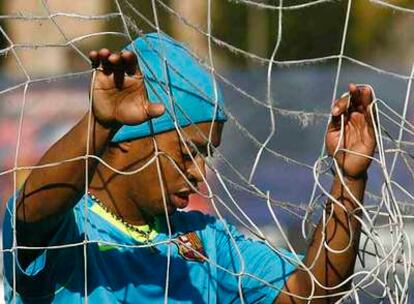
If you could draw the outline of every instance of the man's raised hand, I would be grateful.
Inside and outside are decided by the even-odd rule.
[[[97,121],[105,126],[114,127],[124,124],[131,125],[138,124],[146,121],[151,118],[160,116],[165,112],[165,108],[163,104],[149,102],[142,75],[138,69],[137,59],[135,54],[128,51],[119,53],[111,53],[108,49],[104,48],[99,51],[90,51],[89,56],[91,61],[92,67],[97,69],[95,78],[92,84],[93,88],[92,98],[93,106],[93,113]]]
[[[334,103],[331,114],[332,118],[326,136],[326,145],[328,153],[335,157],[345,177],[358,178],[365,174],[371,162],[370,156],[374,155],[376,144],[374,126],[374,121],[371,112],[373,94],[369,86],[357,86],[351,83],[349,86],[349,94],[342,97]],[[344,121],[343,136],[341,140],[341,118],[342,114]],[[341,150],[336,153],[338,147],[342,149],[354,152],[361,155]]]

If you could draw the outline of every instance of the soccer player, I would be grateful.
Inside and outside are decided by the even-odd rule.
[[[360,230],[359,214],[371,158],[376,146],[373,121],[371,115],[372,93],[368,87],[350,84],[348,94],[336,101],[332,109],[332,118],[326,136],[327,151],[337,159],[346,187],[342,184],[337,171],[331,190],[332,199],[326,202],[327,217],[320,220],[304,257],[282,250],[276,252],[263,242],[247,239],[232,226],[211,216],[196,212],[179,211],[187,206],[190,196],[205,178],[205,158],[221,143],[221,133],[226,120],[220,91],[215,88],[210,74],[192,58],[184,46],[165,35],[148,34],[136,40],[122,53],[112,53],[107,49],[89,52],[92,66],[97,69],[91,83],[92,115],[86,114],[72,129],[50,148],[40,160],[39,165],[56,164],[33,170],[22,188],[9,199],[3,227],[6,302],[12,302],[15,295],[18,303],[83,303],[87,296],[89,303],[162,303],[166,297],[169,303],[331,303],[349,289],[357,252]],[[12,252],[14,227],[18,249]],[[15,221],[13,211],[14,200],[16,204]],[[80,158],[87,154],[97,157]]]

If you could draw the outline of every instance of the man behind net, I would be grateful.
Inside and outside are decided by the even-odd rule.
[[[210,74],[201,67],[181,44],[164,35],[150,34],[136,40],[123,53],[112,53],[107,49],[89,52],[92,66],[97,69],[92,82],[92,115],[87,114],[65,135],[49,149],[41,159],[39,165],[55,163],[85,155],[89,145],[89,154],[103,159],[89,158],[85,169],[85,159],[65,162],[58,165],[33,170],[22,188],[16,194],[16,227],[13,220],[13,195],[8,203],[3,230],[6,302],[13,302],[14,294],[18,303],[83,303],[88,298],[89,303],[163,303],[167,290],[169,303],[306,303],[331,303],[350,288],[349,276],[353,273],[361,227],[354,215],[359,215],[358,202],[362,201],[370,159],[361,155],[373,156],[375,148],[374,128],[370,114],[372,94],[368,87],[350,85],[348,96],[337,100],[332,110],[332,119],[326,137],[327,151],[332,155],[338,147],[359,153],[340,152],[335,154],[349,192],[336,175],[330,193],[338,202],[327,200],[327,218],[321,220],[304,257],[287,252],[277,253],[262,242],[247,239],[232,226],[199,212],[182,212],[198,185],[205,177],[205,158],[221,141],[221,134],[226,118],[222,108],[222,96],[214,87]],[[14,227],[18,247],[15,265],[12,252]],[[340,137],[341,115],[344,122],[344,137]],[[175,130],[174,119],[181,130]],[[302,257],[304,267],[298,267]],[[85,186],[90,193],[85,196]]]

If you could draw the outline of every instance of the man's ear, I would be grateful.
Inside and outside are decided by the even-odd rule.
[[[120,142],[119,141],[118,146],[122,152],[129,152],[129,151],[131,147],[131,141],[122,141],[124,142]]]

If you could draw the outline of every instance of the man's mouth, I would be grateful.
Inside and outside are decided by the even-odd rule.
[[[173,194],[170,195],[170,201],[175,207],[179,209],[183,209],[187,207],[189,203],[189,197],[192,193],[189,189],[185,189],[185,190],[178,191]]]

